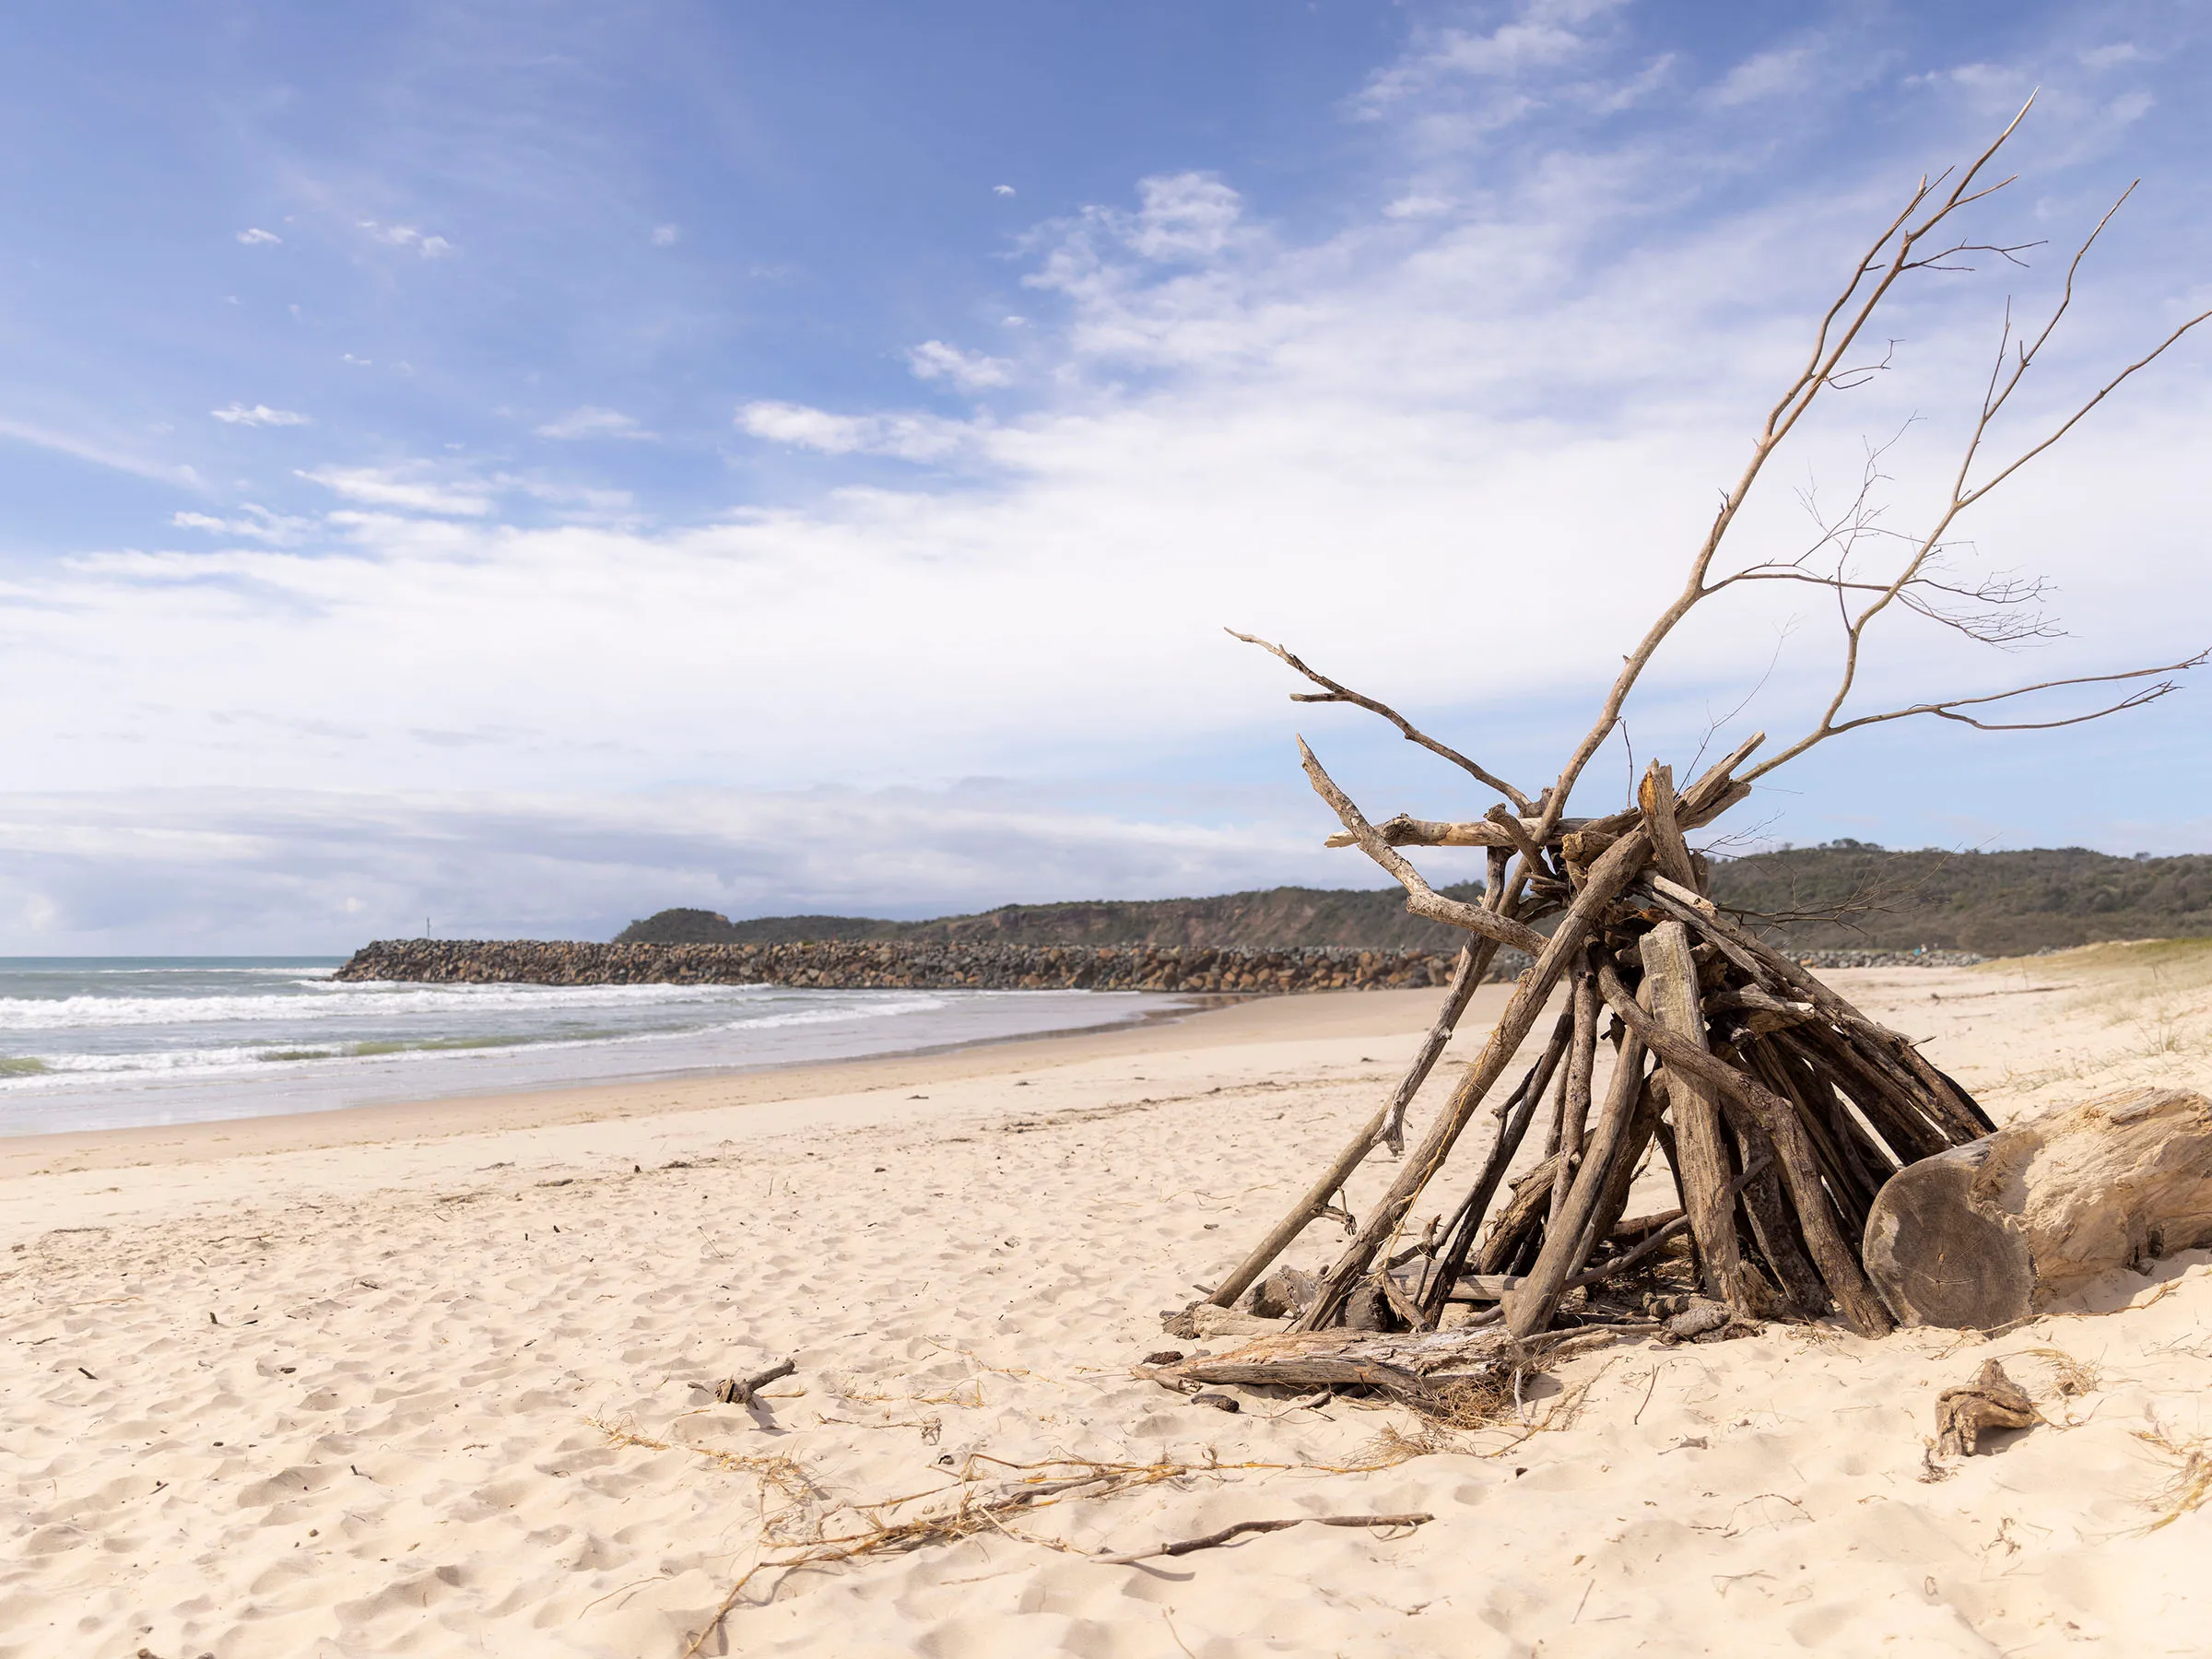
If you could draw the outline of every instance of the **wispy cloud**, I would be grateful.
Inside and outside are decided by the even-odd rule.
[[[489,513],[494,502],[480,488],[448,483],[423,475],[419,469],[326,465],[299,472],[298,476],[326,488],[345,499],[372,505],[441,515],[481,516]]]
[[[443,236],[425,233],[412,224],[385,225],[373,220],[361,220],[359,226],[374,240],[392,246],[411,249],[426,259],[439,258],[455,252],[453,245]]]
[[[656,247],[671,247],[677,244],[680,238],[680,228],[674,224],[661,224],[653,228],[650,235],[650,242]]]
[[[658,435],[642,427],[634,418],[619,411],[594,406],[583,406],[533,429],[538,436],[559,440],[619,439],[628,440],[651,440]]]
[[[2140,61],[2146,55],[2137,45],[2131,41],[2119,41],[2081,52],[2078,55],[2081,65],[2091,70],[2101,70],[2124,64]]]
[[[0,438],[28,444],[89,464],[166,484],[197,489],[200,480],[192,465],[162,461],[145,454],[125,441],[113,441],[37,421],[0,416]]]
[[[295,546],[305,540],[314,527],[312,519],[277,513],[255,503],[241,503],[239,516],[224,517],[191,511],[174,512],[170,522],[175,527],[198,530],[216,535],[242,537],[267,545],[283,547]]]
[[[208,411],[212,418],[226,424],[251,427],[295,427],[312,424],[311,418],[301,413],[259,404],[249,406],[234,402],[225,406]]]
[[[910,349],[906,356],[912,374],[924,381],[945,380],[965,390],[997,388],[1012,384],[1014,365],[1008,360],[976,352],[964,351],[934,338]]]
[[[1518,8],[1516,15],[1490,29],[1448,26],[1424,33],[1406,56],[1371,75],[1355,102],[1357,112],[1378,120],[1455,80],[1510,82],[1539,70],[1553,70],[1572,63],[1592,49],[1600,31],[1593,27],[1625,0],[1535,0]],[[1500,107],[1505,114],[1517,114],[1533,106],[1533,100],[1512,99]]]
[[[283,240],[280,236],[261,228],[252,228],[236,233],[236,241],[245,245],[279,245]]]
[[[1724,108],[1770,100],[1801,91],[1811,82],[1817,55],[1809,45],[1761,53],[1736,64],[1708,95],[1715,106]]]
[[[761,440],[834,455],[870,454],[920,462],[947,459],[971,444],[981,429],[970,423],[912,413],[837,414],[806,406],[773,401],[758,401],[740,406],[735,418],[741,430]]]

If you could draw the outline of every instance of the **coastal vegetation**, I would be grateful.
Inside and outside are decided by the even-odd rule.
[[[2018,955],[2097,942],[2212,935],[2212,855],[2121,857],[2080,848],[1993,852],[1897,851],[1853,839],[1817,846],[1787,848],[1712,862],[1712,897],[1723,908],[1760,925],[1763,935],[1798,948],[1960,949],[1986,956]],[[1451,951],[1460,943],[1453,928],[1408,913],[1398,888],[1336,889],[1281,887],[1211,897],[1008,905],[979,913],[907,921],[838,915],[771,916],[734,921],[704,909],[669,909],[631,924],[616,937],[618,944],[720,943],[751,945],[837,940],[1190,947],[1273,949],[1327,947],[1360,949]],[[1473,883],[1440,886],[1437,891],[1471,902],[1482,889]]]

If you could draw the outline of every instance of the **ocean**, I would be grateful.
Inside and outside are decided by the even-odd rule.
[[[797,990],[772,986],[626,986],[440,985],[335,981],[339,958],[0,958],[0,1135],[208,1121],[865,1056],[1125,1023],[1195,1000],[1130,993]]]

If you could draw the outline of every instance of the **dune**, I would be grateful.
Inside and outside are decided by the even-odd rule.
[[[1,1144],[0,1655],[680,1655],[685,1654],[1179,1655],[2202,1653],[2212,1593],[2196,1576],[2212,1484],[2212,1256],[2195,1251],[2100,1283],[2062,1310],[1995,1338],[1922,1330],[1871,1343],[1823,1325],[1697,1347],[1622,1338],[1564,1359],[1486,1427],[1443,1430],[1371,1401],[1244,1397],[1234,1414],[1192,1402],[1131,1372],[1165,1338],[1159,1320],[1226,1269],[1391,1085],[1434,1006],[1433,991],[1277,997],[1143,1028],[837,1066]],[[2137,944],[1983,966],[1837,973],[1839,989],[1929,1049],[2002,1119],[2129,1081],[2207,1085],[2212,948]],[[2035,1400],[2043,1420],[1943,1471],[1928,1463],[1936,1395],[1995,1358]],[[1250,1520],[1427,1514],[1418,1526],[1288,1526],[1181,1556],[1102,1563]],[[1503,999],[1488,987],[1417,1111],[1431,1109]],[[746,1406],[713,1392],[789,1357],[796,1368]],[[1326,1222],[1291,1253],[1309,1266],[1330,1253]],[[1385,1159],[1353,1183],[1354,1210],[1388,1178]]]

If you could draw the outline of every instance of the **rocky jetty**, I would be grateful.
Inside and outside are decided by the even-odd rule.
[[[662,983],[762,983],[818,989],[1073,989],[1157,992],[1276,993],[1420,987],[1445,983],[1454,962],[1452,953],[1319,947],[1279,948],[1146,946],[1050,946],[904,941],[647,944],[544,941],[385,940],[358,951],[335,974],[339,980],[455,983],[513,982],[556,985]]]
[[[1824,971],[1856,968],[1924,967],[1929,968],[1973,966],[1989,959],[1967,950],[1935,948],[1840,947],[1836,948],[1786,950],[1784,954],[1803,966]]]

